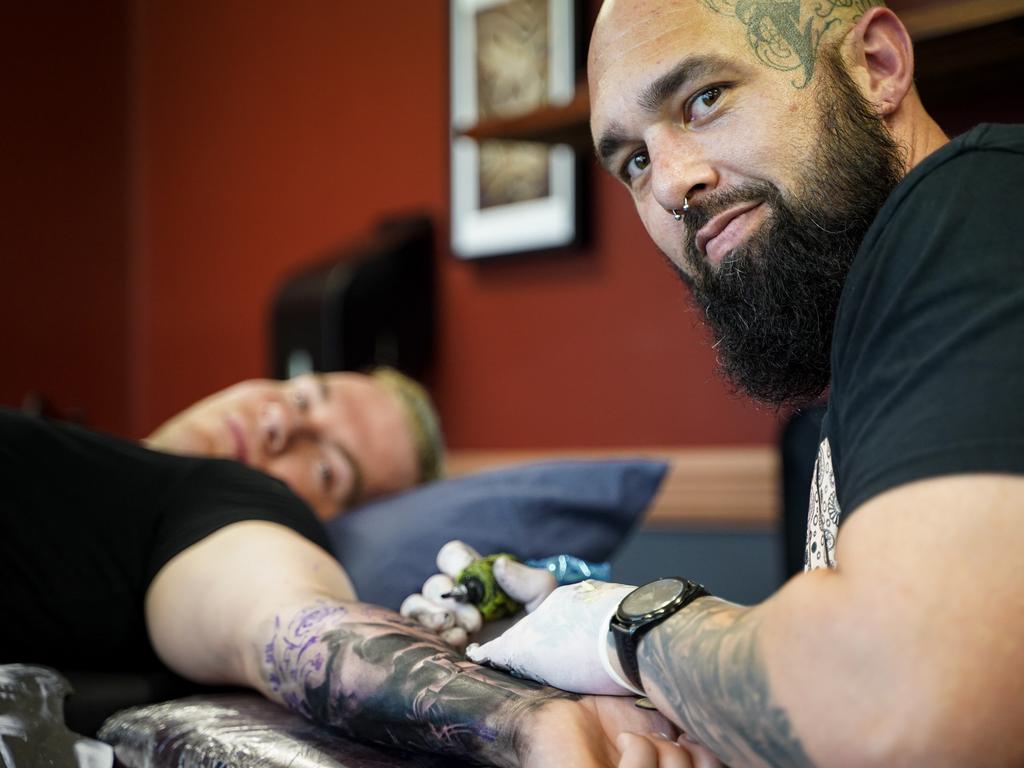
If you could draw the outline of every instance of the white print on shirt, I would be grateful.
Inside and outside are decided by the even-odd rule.
[[[837,495],[829,442],[826,437],[820,444],[814,470],[810,492],[804,570],[809,571],[824,567],[836,568],[835,550],[839,518],[841,513]]]

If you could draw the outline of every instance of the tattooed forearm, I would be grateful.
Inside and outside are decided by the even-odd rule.
[[[747,610],[714,598],[703,598],[655,628],[640,643],[638,657],[648,692],[668,705],[679,723],[730,765],[755,765],[807,767],[813,766],[792,729],[786,712],[773,700],[757,644],[757,619]]]
[[[261,654],[261,669],[269,693],[295,711],[348,735],[403,748],[437,752],[494,765],[513,765],[524,746],[518,742],[527,716],[552,699],[577,697],[474,665],[439,642],[437,638],[389,611],[365,605],[322,600],[274,620]]]
[[[798,71],[800,75],[792,84],[798,88],[803,88],[812,80],[819,44],[826,31],[844,21],[853,22],[870,7],[884,4],[879,0],[701,0],[707,8],[722,15],[736,17],[746,28],[747,42],[759,60],[769,67],[783,71]]]

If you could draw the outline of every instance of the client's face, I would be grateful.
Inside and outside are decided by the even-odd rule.
[[[150,447],[168,452],[235,459],[284,481],[297,495],[304,499],[321,519],[329,519],[356,502],[413,486],[417,482],[418,464],[414,431],[408,412],[396,394],[371,376],[353,373],[307,374],[288,381],[252,380],[243,382],[201,400],[160,427],[146,441]]]

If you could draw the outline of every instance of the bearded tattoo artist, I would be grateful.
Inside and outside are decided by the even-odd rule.
[[[388,610],[359,602],[347,575],[329,553],[329,541],[319,521],[341,513],[347,505],[436,476],[441,451],[438,426],[425,392],[393,371],[369,376],[344,373],[299,377],[287,382],[249,381],[209,397],[171,420],[147,440],[148,448],[74,426],[0,410],[0,617],[0,663],[42,664],[63,671],[150,675],[170,670],[196,683],[242,685],[338,732],[396,747],[440,753],[475,763],[502,766],[610,766],[619,758],[615,739],[621,731],[671,732],[672,724],[656,713],[637,710],[627,700],[576,696],[478,666],[444,645],[434,634]]]
[[[1024,763],[1024,573],[1018,561],[1024,542],[1024,410],[1018,402],[1024,379],[1024,129],[984,124],[950,141],[926,112],[913,85],[913,51],[907,31],[891,10],[863,0],[795,2],[711,0],[606,0],[593,33],[588,64],[592,132],[600,161],[626,187],[647,230],[706,315],[724,373],[737,387],[770,404],[798,404],[830,390],[810,501],[806,572],[753,608],[727,603],[686,579],[663,580],[636,588],[592,582],[561,588],[500,638],[468,649],[469,657],[574,690],[640,690],[692,737],[732,766],[1010,766]],[[681,748],[643,739],[629,765],[682,764]]]

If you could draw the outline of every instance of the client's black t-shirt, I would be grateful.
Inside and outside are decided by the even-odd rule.
[[[282,483],[234,461],[171,456],[70,425],[54,423],[0,409],[0,663],[39,663],[62,669],[131,672],[161,669],[144,628],[144,595],[160,568],[178,553],[226,525],[248,519],[281,523],[327,549],[326,535],[311,510]]]

